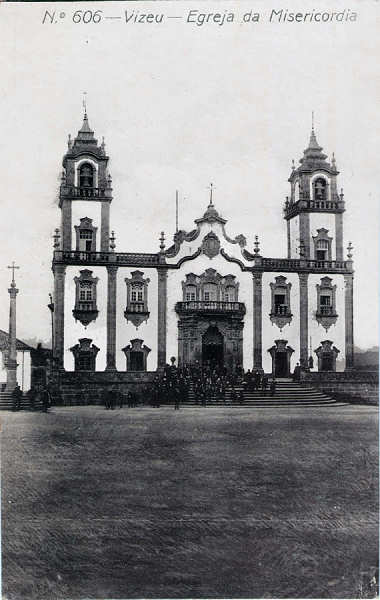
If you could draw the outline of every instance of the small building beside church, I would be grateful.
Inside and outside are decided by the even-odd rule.
[[[262,256],[257,238],[253,248],[248,248],[244,233],[233,231],[233,203],[229,221],[217,211],[211,190],[208,202],[187,229],[174,232],[173,241],[167,245],[162,234],[159,249],[150,253],[139,252],[137,248],[116,248],[114,235],[110,228],[110,216],[113,199],[112,180],[108,168],[109,160],[104,143],[98,144],[85,113],[82,126],[74,140],[69,137],[67,153],[63,156],[63,171],[59,195],[60,227],[56,230],[52,268],[54,276],[54,322],[53,355],[63,383],[73,381],[73,372],[77,376],[93,374],[93,381],[145,381],[174,357],[178,366],[207,363],[224,364],[229,371],[240,367],[263,370],[279,377],[289,377],[298,362],[304,370],[335,371],[337,362],[346,370],[353,369],[353,263],[350,243],[345,256],[344,223],[345,201],[342,191],[338,190],[338,171],[334,154],[330,161],[317,141],[314,129],[297,167],[294,163],[289,177],[289,194],[283,206],[279,206],[287,225],[287,256]]]

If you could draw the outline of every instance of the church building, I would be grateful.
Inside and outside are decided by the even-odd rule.
[[[253,249],[248,249],[245,235],[231,231],[226,219],[216,209],[211,186],[209,204],[188,229],[175,231],[172,244],[166,245],[163,233],[158,251],[150,253],[139,252],[137,248],[116,249],[115,237],[110,228],[110,213],[113,200],[112,180],[108,168],[109,159],[103,143],[98,144],[85,113],[82,126],[74,140],[69,136],[67,151],[63,158],[63,169],[59,195],[61,224],[54,237],[53,273],[54,277],[54,320],[53,355],[62,383],[73,381],[73,374],[96,381],[148,381],[174,357],[178,366],[200,364],[210,361],[224,365],[230,370],[238,368],[263,370],[278,377],[289,377],[298,361],[303,369],[317,371],[351,370],[353,366],[353,263],[350,243],[344,257],[344,197],[337,184],[338,172],[334,154],[329,162],[317,140],[314,129],[298,166],[293,165],[289,178],[289,194],[283,207],[283,215],[287,225],[287,257],[262,257],[257,237]]]

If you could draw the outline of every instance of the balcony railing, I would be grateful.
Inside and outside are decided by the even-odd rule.
[[[287,305],[278,305],[274,307],[274,310],[272,314],[276,316],[290,316],[291,314],[289,309]]]
[[[324,271],[342,271],[349,270],[348,261],[334,261],[326,260],[322,261],[305,259],[286,259],[266,258],[262,258],[259,265],[265,268],[264,269],[272,270],[295,271],[309,270]]]
[[[148,313],[148,312],[145,306],[144,302],[131,302],[129,306],[126,308],[126,312],[131,313]]]
[[[288,217],[298,213],[299,210],[321,211],[344,212],[344,202],[335,200],[302,200],[302,199],[296,202],[285,204],[284,209],[285,216]]]
[[[317,312],[318,315],[323,316],[336,316],[336,312],[332,306],[320,306]]]
[[[182,313],[185,312],[207,312],[232,313],[245,314],[245,304],[240,302],[214,301],[186,301],[182,302],[177,302],[176,307],[176,312]]]
[[[54,262],[58,262],[66,264],[87,264],[92,263],[101,265],[105,265],[109,264],[119,266],[154,266],[159,264],[159,257],[157,254],[141,253],[92,252],[82,251],[68,251],[56,250],[54,253]]]
[[[95,187],[88,187],[72,186],[62,185],[61,188],[61,195],[66,197],[79,198],[104,198],[108,197],[107,191],[108,192],[112,191],[110,188],[102,187],[103,188]]]

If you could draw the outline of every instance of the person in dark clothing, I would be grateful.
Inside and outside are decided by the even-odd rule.
[[[20,410],[21,406],[22,394],[22,392],[19,385],[16,385],[16,386],[12,393],[12,409],[13,411]]]
[[[275,395],[276,389],[276,381],[274,377],[271,381],[270,386],[270,395],[273,397]]]
[[[262,383],[261,383],[263,395],[266,396],[267,389],[268,385],[268,379],[266,375],[264,374],[262,378]]]
[[[30,410],[35,410],[35,405],[37,393],[37,391],[33,385],[30,390],[27,393],[27,397],[29,405]]]
[[[240,405],[242,405],[243,404],[245,399],[244,394],[244,390],[243,388],[239,391],[238,400]]]
[[[117,392],[119,404],[119,408],[122,409],[124,404],[124,395],[119,389]]]
[[[43,412],[48,412],[49,405],[50,403],[50,399],[48,390],[45,388],[41,389],[40,398],[42,402],[42,408]]]
[[[238,399],[238,396],[236,390],[233,385],[231,392],[231,396],[230,396],[232,405],[233,404],[236,403]]]
[[[261,381],[261,376],[259,371],[256,371],[254,377],[255,387],[258,391],[260,389]]]
[[[178,386],[175,386],[173,389],[174,401],[174,406],[175,410],[179,410],[180,406],[181,392]]]
[[[299,381],[300,379],[301,372],[301,368],[299,364],[300,363],[297,363],[295,368],[294,369],[293,380],[295,381]]]

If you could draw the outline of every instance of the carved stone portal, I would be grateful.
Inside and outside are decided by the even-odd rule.
[[[336,371],[336,361],[337,357],[340,352],[334,345],[333,347],[333,342],[329,340],[321,341],[321,345],[315,350],[315,352],[318,358],[318,371]]]
[[[122,349],[126,357],[126,365],[127,371],[147,371],[147,359],[148,355],[151,351],[151,349],[145,345],[143,345],[143,340],[137,338],[132,340],[130,344]]]
[[[268,351],[272,358],[272,372],[275,377],[289,377],[291,372],[291,356],[295,350],[289,346],[287,346],[287,340],[275,340],[275,344]]]
[[[75,367],[75,371],[96,371],[96,358],[99,348],[93,344],[91,346],[92,339],[87,338],[79,339],[79,343],[69,349],[74,354]]]

